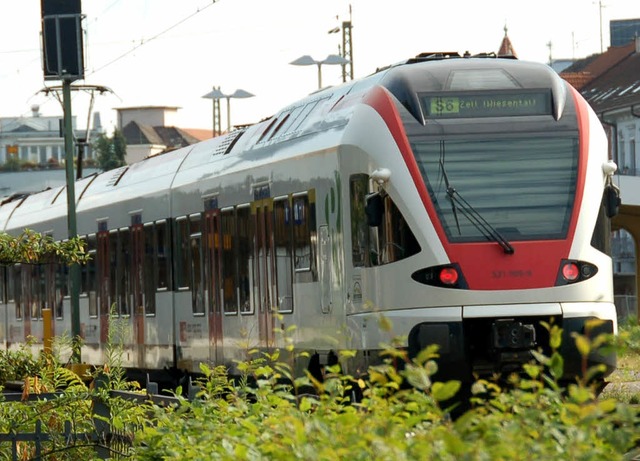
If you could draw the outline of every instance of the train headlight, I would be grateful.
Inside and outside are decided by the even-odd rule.
[[[468,286],[459,265],[455,263],[449,264],[424,268],[417,271],[412,274],[412,279],[420,283],[433,286],[448,288],[468,289]]]
[[[583,281],[592,277],[598,272],[598,268],[594,265],[587,262],[575,260],[562,260],[559,269],[556,281],[556,286],[571,284]]]

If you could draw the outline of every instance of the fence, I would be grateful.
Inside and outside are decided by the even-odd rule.
[[[637,317],[637,297],[633,295],[615,295],[614,298],[618,319],[619,320],[623,320],[629,317]]]
[[[11,459],[15,461],[27,459],[32,460],[46,459],[49,454],[56,453],[71,452],[84,449],[92,450],[99,459],[111,459],[118,460],[131,458],[134,432],[141,428],[116,429],[112,423],[111,409],[108,402],[112,399],[117,398],[140,404],[151,402],[159,406],[177,405],[180,401],[175,397],[157,394],[157,383],[148,383],[146,393],[110,390],[107,399],[100,398],[97,391],[89,395],[92,405],[92,430],[76,431],[76,422],[69,420],[63,422],[63,431],[56,433],[43,429],[42,419],[35,419],[34,432],[12,431],[0,434],[0,444],[11,443]],[[1,404],[16,402],[27,405],[31,402],[52,402],[66,394],[59,392],[24,395],[20,392],[4,392]],[[194,399],[198,389],[189,382],[188,387],[188,399]],[[96,379],[96,389],[101,385]]]

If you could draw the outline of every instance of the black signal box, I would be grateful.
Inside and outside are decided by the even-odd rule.
[[[43,68],[45,80],[76,80],[84,78],[83,35],[81,23],[82,18],[81,9],[81,0],[41,0],[42,37],[43,43]]]

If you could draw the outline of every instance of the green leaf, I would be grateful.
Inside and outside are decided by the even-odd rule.
[[[434,382],[431,390],[431,394],[435,400],[440,402],[451,399],[460,390],[461,384],[459,381],[449,381],[445,383],[439,382]]]
[[[554,352],[551,357],[549,364],[550,373],[556,380],[562,378],[564,370],[564,360],[562,356],[558,353]]]
[[[591,348],[591,345],[589,340],[586,336],[577,334],[573,334],[574,339],[576,347],[578,351],[582,357],[586,357],[589,353]]]

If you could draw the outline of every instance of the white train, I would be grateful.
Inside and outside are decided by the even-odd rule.
[[[296,350],[317,351],[320,365],[332,359],[332,351],[355,350],[357,356],[342,363],[345,371],[358,375],[380,360],[381,344],[395,339],[413,355],[432,342],[441,346],[438,378],[471,381],[475,376],[512,371],[531,358],[531,349],[549,352],[549,335],[542,322],[561,325],[567,379],[581,373],[581,361],[570,334],[583,333],[588,319],[602,319],[598,332],[617,332],[609,242],[608,216],[615,212],[616,192],[609,179],[616,166],[608,162],[606,138],[599,121],[583,98],[546,65],[492,57],[461,57],[456,54],[425,54],[379,71],[366,78],[317,92],[253,126],[76,182],[78,233],[85,237],[94,260],[82,270],[80,313],[83,361],[96,364],[103,362],[110,305],[127,328],[125,366],[138,370],[174,368],[197,373],[200,362],[233,365],[254,348],[269,349],[286,345],[279,330],[286,330]],[[42,308],[53,308],[56,334],[72,331],[65,267],[17,265],[1,269],[0,346],[13,349],[31,337],[42,338]],[[0,230],[16,235],[26,227],[63,240],[67,234],[65,187],[7,200],[0,207]],[[593,354],[588,363],[604,363],[609,374],[615,367],[615,355]],[[294,358],[298,372],[308,367],[307,358]],[[382,315],[393,325],[390,332],[379,327]]]

